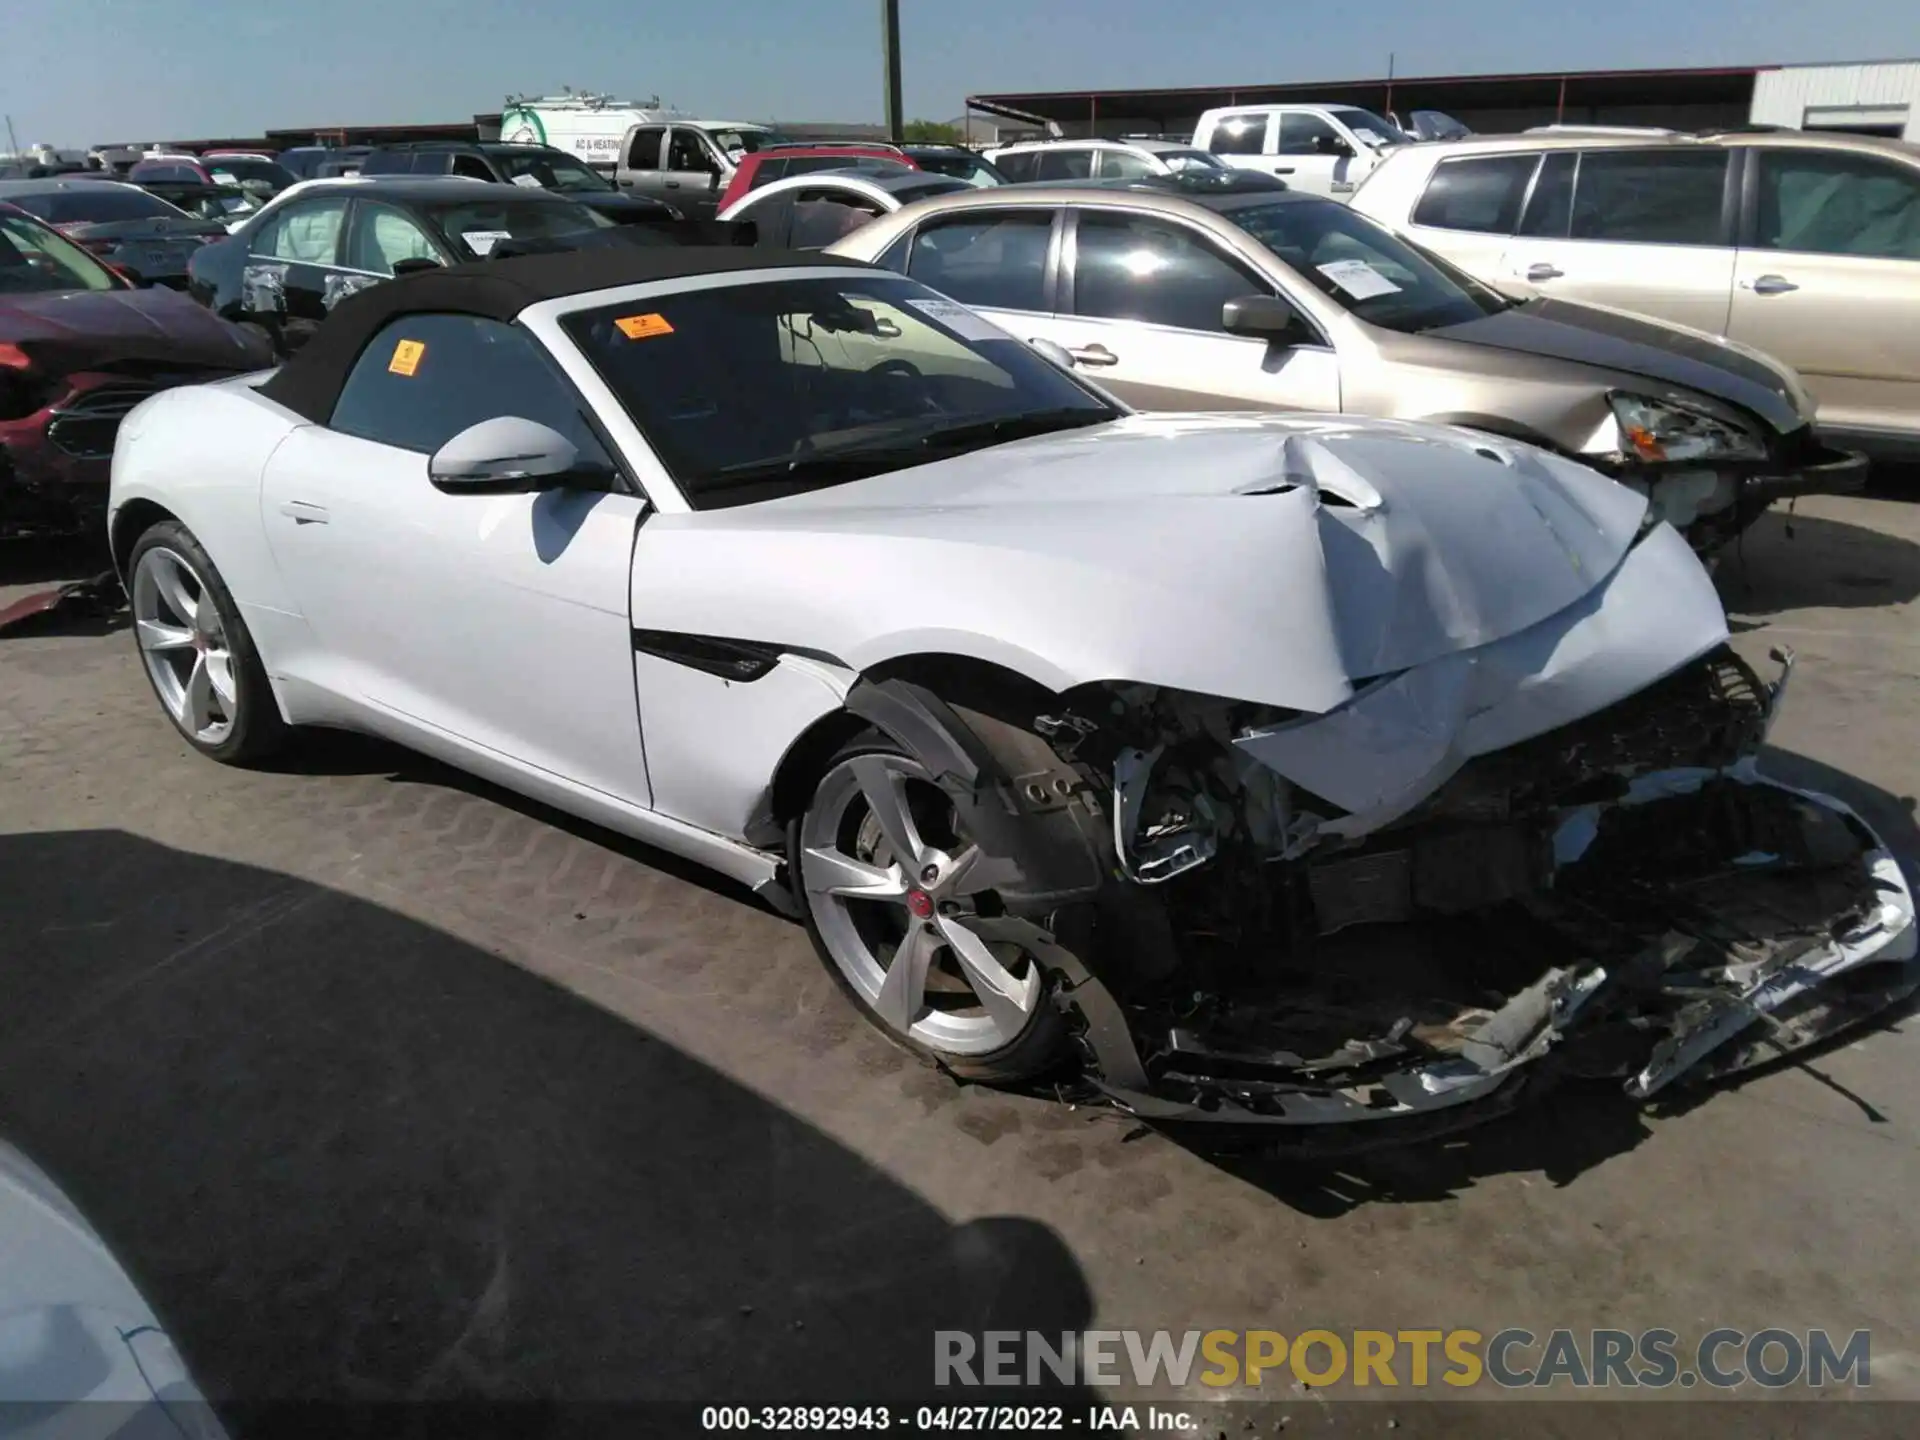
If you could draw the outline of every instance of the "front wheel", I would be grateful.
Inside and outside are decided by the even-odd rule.
[[[1004,1084],[1029,1078],[1051,1065],[1063,1048],[1064,1028],[1039,961],[1013,938],[1025,927],[1007,919],[984,882],[980,849],[962,829],[954,806],[920,763],[877,736],[850,745],[833,759],[790,833],[791,866],[799,882],[809,934],[832,973],[871,1022],[896,1042],[964,1078]]]
[[[190,745],[209,758],[236,765],[261,758],[282,745],[287,729],[252,641],[232,597],[210,559],[188,528],[170,519],[151,526],[134,545],[128,564],[128,589],[135,637],[146,673],[163,710]]]

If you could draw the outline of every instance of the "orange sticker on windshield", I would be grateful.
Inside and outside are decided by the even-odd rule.
[[[618,318],[615,322],[617,327],[630,341],[673,333],[673,327],[662,314],[650,313]]]
[[[414,376],[426,349],[424,342],[402,339],[397,344],[388,366],[389,372],[408,377]]]

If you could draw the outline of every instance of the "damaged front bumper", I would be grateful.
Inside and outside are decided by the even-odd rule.
[[[1871,463],[1862,453],[1834,449],[1809,441],[1762,461],[1665,467],[1630,467],[1610,472],[1620,481],[1648,498],[1652,519],[1668,523],[1687,536],[1697,550],[1709,551],[1733,539],[1774,502],[1810,495],[1859,493],[1865,487]]]
[[[1838,801],[1759,776],[1750,758],[1723,770],[1679,770],[1641,777],[1624,801],[1568,810],[1552,838],[1563,872],[1577,872],[1586,843],[1605,830],[1604,810],[1730,803],[1760,829],[1796,814],[1808,823],[1828,862],[1840,833],[1851,838],[1853,854],[1812,872],[1776,853],[1743,853],[1657,894],[1636,879],[1621,889],[1646,891],[1646,913],[1667,912],[1667,927],[1644,926],[1629,949],[1622,933],[1607,937],[1608,957],[1553,964],[1500,1005],[1436,1027],[1412,1005],[1406,1015],[1319,1057],[1252,1045],[1201,1025],[1089,1025],[1096,1085],[1110,1100],[1148,1121],[1219,1126],[1317,1126],[1394,1121],[1471,1107],[1468,1123],[1504,1108],[1524,1077],[1614,1075],[1635,1099],[1648,1099],[1680,1081],[1714,1079],[1803,1050],[1903,999],[1920,987],[1914,899],[1895,859],[1856,813]],[[1593,897],[1575,892],[1551,919],[1572,950],[1589,925],[1606,930]],[[1839,904],[1840,912],[1809,915],[1774,909],[1788,890],[1810,905]],[[1695,883],[1721,900],[1719,911],[1697,902]],[[1086,984],[1068,984],[1062,998],[1081,1004]],[[1132,1036],[1150,1042],[1144,1057]]]

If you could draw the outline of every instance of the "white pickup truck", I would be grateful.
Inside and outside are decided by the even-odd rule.
[[[1369,111],[1352,106],[1307,104],[1255,104],[1209,110],[1200,117],[1192,142],[1195,148],[1207,150],[1232,166],[1279,176],[1293,189],[1346,201],[1388,147],[1410,143],[1411,137],[1390,122]]]

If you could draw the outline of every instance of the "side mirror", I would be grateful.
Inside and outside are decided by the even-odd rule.
[[[1308,332],[1305,321],[1288,301],[1270,295],[1249,295],[1224,302],[1222,313],[1222,327],[1229,334],[1253,338],[1260,338],[1283,344],[1298,344]]]
[[[518,416],[503,416],[480,422],[448,439],[429,460],[429,479],[436,488],[449,493],[519,493],[560,487],[575,472],[579,459],[576,446],[550,427]]]
[[[1031,348],[1056,367],[1064,371],[1071,372],[1074,368],[1074,360],[1066,347],[1051,339],[1035,337],[1027,342]]]
[[[392,269],[395,278],[428,270],[442,268],[441,263],[435,259],[424,257],[415,257],[397,261]]]

